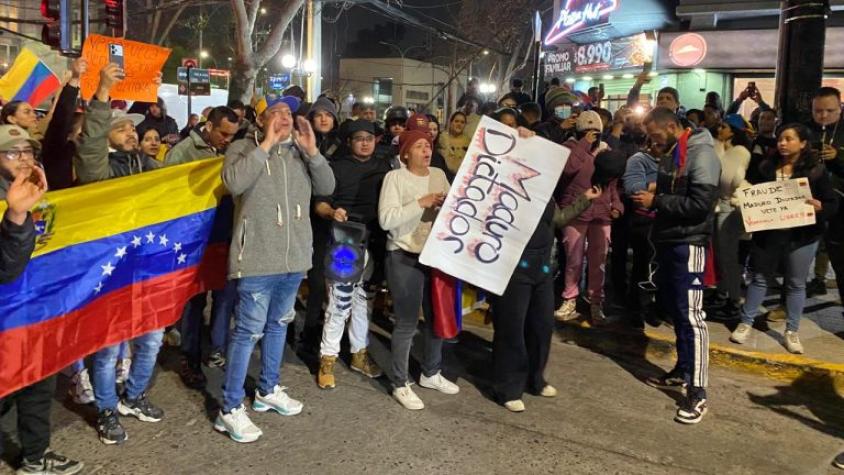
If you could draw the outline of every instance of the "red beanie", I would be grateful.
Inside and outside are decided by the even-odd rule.
[[[399,155],[400,159],[403,159],[413,145],[421,139],[426,140],[433,147],[432,138],[428,130],[416,129],[412,130],[408,129],[403,132],[399,137]]]
[[[429,131],[428,127],[429,125],[429,120],[425,114],[417,113],[413,113],[408,119],[405,124],[405,130],[422,130]]]

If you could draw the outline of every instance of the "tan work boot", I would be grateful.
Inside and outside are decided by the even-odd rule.
[[[320,361],[320,365],[317,378],[318,386],[322,389],[331,389],[335,387],[334,367],[337,357],[335,356],[321,356]]]
[[[370,357],[366,349],[363,349],[358,352],[352,354],[351,362],[350,366],[352,370],[359,372],[371,378],[379,378],[383,373],[375,361]]]

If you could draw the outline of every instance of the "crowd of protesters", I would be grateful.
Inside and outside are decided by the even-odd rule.
[[[225,371],[222,399],[213,427],[237,442],[252,442],[263,435],[248,415],[244,385],[254,346],[261,345],[261,370],[250,410],[292,416],[300,413],[305,405],[287,394],[280,375],[286,341],[317,363],[315,382],[322,389],[334,388],[343,335],[348,333],[351,369],[373,379],[385,374],[368,351],[373,302],[382,289],[393,321],[389,375],[395,400],[410,411],[425,408],[409,370],[411,350],[422,314],[420,387],[454,395],[461,389],[442,373],[444,340],[432,328],[431,270],[418,261],[436,217],[463,162],[483,114],[517,130],[522,138],[541,136],[571,151],[557,186],[502,295],[488,297],[494,332],[492,345],[493,395],[509,411],[525,412],[524,392],[553,398],[558,392],[544,377],[554,323],[584,316],[593,326],[611,323],[605,311],[613,304],[625,308],[621,323],[636,328],[671,321],[677,340],[677,364],[672,370],[645,382],[685,391],[674,417],[678,423],[698,424],[707,412],[709,318],[735,323],[731,341],[742,345],[755,336],[753,325],[769,286],[781,275],[784,312],[769,312],[768,318],[785,320],[784,345],[792,353],[804,352],[798,333],[808,288],[814,293],[825,293],[828,264],[834,268],[839,293],[844,282],[844,212],[838,203],[844,181],[844,137],[839,90],[822,87],[812,99],[813,122],[781,124],[754,86],[747,87],[725,111],[718,95],[711,92],[700,109],[685,109],[675,88],[661,88],[653,105],[638,100],[647,75],[639,76],[624,105],[613,113],[602,107],[602,91],[592,87],[585,95],[552,83],[534,103],[518,78],[496,104],[483,100],[472,83],[442,127],[436,116],[393,105],[379,122],[372,104],[355,104],[350,119],[340,122],[337,102],[326,96],[307,104],[301,87],[258,98],[248,106],[236,100],[192,116],[181,132],[162,101],[147,104],[110,101],[110,92],[123,75],[114,63],[102,69],[94,97],[80,108],[79,80],[88,65],[76,59],[48,117],[40,122],[29,103],[9,102],[0,115],[0,195],[9,205],[0,227],[0,282],[13,281],[23,270],[34,247],[34,229],[28,211],[45,192],[223,156],[222,180],[235,202],[226,287],[210,293],[210,341],[204,342],[203,324],[208,295],[197,295],[186,304],[180,323],[101,350],[70,367],[70,395],[76,403],[96,405],[98,437],[105,444],[121,444],[129,438],[119,416],[157,423],[166,415],[146,394],[164,341],[181,347],[181,380],[192,389],[207,385],[203,365]],[[54,375],[5,397],[0,404],[3,414],[16,404],[22,455],[21,473],[77,474],[83,464],[50,450],[50,406],[57,380]],[[817,223],[792,229],[744,233],[738,191],[749,184],[808,178]],[[362,266],[352,280],[339,278],[325,259],[336,232],[346,229],[366,235]],[[289,335],[302,280],[306,280],[304,331]],[[748,120],[736,113],[748,98],[759,104]]]

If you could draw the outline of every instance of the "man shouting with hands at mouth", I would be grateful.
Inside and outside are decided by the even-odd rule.
[[[250,357],[256,343],[261,342],[262,367],[252,409],[259,412],[274,411],[283,415],[296,415],[302,411],[302,403],[289,397],[279,383],[287,326],[295,319],[294,303],[301,280],[311,265],[312,239],[309,210],[312,195],[331,195],[336,182],[327,161],[319,152],[311,125],[304,117],[297,117],[298,131],[294,130],[294,115],[301,101],[291,96],[261,99],[256,106],[259,129],[228,147],[222,172],[223,182],[233,196],[235,204],[233,239],[229,255],[229,279],[237,279],[238,302],[235,313],[235,325],[228,348],[222,407],[214,425],[216,430],[227,433],[235,442],[253,442],[262,435],[262,431],[252,423],[243,404],[244,388]]]

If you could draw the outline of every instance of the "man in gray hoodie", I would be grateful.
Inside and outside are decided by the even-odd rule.
[[[331,195],[336,182],[327,161],[320,153],[312,127],[304,117],[297,117],[298,131],[293,130],[294,115],[300,104],[299,98],[284,96],[276,98],[263,98],[256,106],[259,129],[231,145],[227,151],[221,178],[235,200],[234,231],[229,257],[229,279],[238,279],[237,289],[239,301],[236,309],[235,324],[229,343],[223,394],[223,406],[215,422],[215,430],[228,433],[235,442],[253,442],[262,435],[262,431],[250,421],[243,404],[245,380],[249,361],[256,342],[261,341],[262,371],[252,408],[259,412],[273,410],[283,415],[294,415],[301,412],[303,404],[289,397],[278,384],[288,324],[293,321],[296,294],[305,273],[311,267],[312,239],[309,208],[312,195]]]

